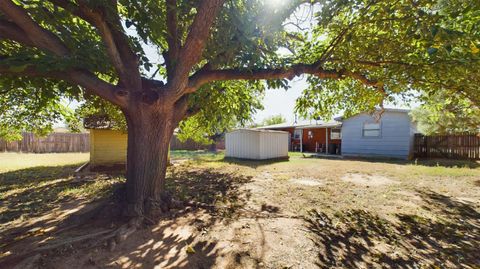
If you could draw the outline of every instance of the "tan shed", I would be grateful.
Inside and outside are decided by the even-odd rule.
[[[105,115],[93,115],[88,117],[84,118],[84,127],[89,130],[90,136],[90,156],[89,169],[92,171],[98,171],[116,169],[125,169],[127,152],[127,145],[128,135],[126,132],[118,130],[114,130],[114,123]]]
[[[127,133],[121,131],[104,129],[90,129],[90,164],[92,168],[101,167],[114,167],[126,164],[127,148],[127,139],[128,137]]]
[[[227,157],[245,159],[259,160],[276,159],[283,159],[288,158],[288,150],[289,132],[253,129],[239,129],[226,134],[225,142],[226,144],[226,149],[225,156]]]

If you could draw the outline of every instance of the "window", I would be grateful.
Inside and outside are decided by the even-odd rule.
[[[363,126],[363,137],[380,137],[381,135],[381,126],[380,122],[365,122]]]
[[[312,139],[313,137],[313,131],[309,130],[308,133],[308,139]]]
[[[332,140],[337,139],[341,139],[341,129],[332,129],[331,132],[331,138]]]
[[[302,135],[302,130],[300,129],[295,129],[294,132],[294,139],[300,139]]]

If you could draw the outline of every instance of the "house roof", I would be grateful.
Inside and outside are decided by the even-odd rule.
[[[341,127],[342,123],[337,121],[333,121],[333,122],[320,123],[316,124],[307,125],[296,127],[299,129],[307,129],[324,128],[330,128]]]
[[[255,128],[256,129],[278,129],[291,128],[295,128],[301,126],[305,126],[309,124],[305,123],[299,123],[301,124],[295,123],[282,123],[278,124],[271,125],[265,126],[263,126]]]
[[[304,129],[325,128],[335,127],[339,127],[341,126],[341,122],[335,121],[331,121],[333,122],[318,122],[313,124],[309,123],[284,123],[266,126],[258,127],[255,129],[269,129],[267,130],[276,129],[284,129],[289,128]]]
[[[396,108],[384,108],[383,111],[383,113],[388,112],[408,113],[412,110],[408,109]],[[333,119],[336,121],[342,122],[344,119],[351,118],[355,116],[361,114],[366,113],[368,112],[361,112],[363,113],[358,113],[346,118],[344,116],[340,116]],[[376,111],[378,112],[381,110],[379,109]]]

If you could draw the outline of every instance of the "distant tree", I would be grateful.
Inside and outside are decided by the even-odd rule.
[[[286,120],[280,113],[279,115],[275,115],[265,118],[259,126],[265,126],[277,124],[284,123],[286,122]]]
[[[60,98],[83,100],[99,97],[113,106],[124,116],[128,132],[126,199],[125,214],[135,217],[154,216],[164,202],[165,180],[169,140],[179,123],[205,110],[223,107],[225,113],[250,105],[247,98],[253,93],[261,93],[266,86],[273,88],[288,88],[288,81],[305,74],[309,85],[297,103],[299,113],[313,110],[313,117],[327,118],[342,109],[349,113],[371,109],[415,89],[425,97],[438,90],[448,90],[469,97],[477,106],[480,99],[478,88],[480,84],[480,34],[479,1],[463,0],[344,0],[340,1],[308,0],[274,1],[260,0],[168,0],[162,1],[140,0],[0,0],[0,106],[14,117],[6,125],[11,126],[41,115],[28,123],[43,128],[42,122],[58,117]],[[312,27],[303,27],[296,11],[312,9]],[[225,88],[230,88],[235,98],[208,98],[213,94],[222,93]],[[154,57],[148,57],[142,44],[148,44],[159,54]],[[242,81],[249,87],[235,87],[236,81]],[[19,108],[32,116],[15,112]],[[204,117],[209,121],[217,121],[216,117]],[[22,98],[13,97],[17,92],[21,92]]]
[[[417,122],[418,130],[422,133],[429,135],[440,134],[476,133],[480,133],[480,108],[467,98],[457,97],[445,94],[444,92],[438,92],[433,95],[422,105],[411,112],[413,119]]]
[[[0,88],[0,138],[10,141],[18,140],[22,138],[22,131],[32,132],[40,136],[44,136],[53,131],[53,127],[56,121],[62,120],[71,121],[75,119],[73,111],[67,107],[65,103],[61,101],[61,95],[56,93],[55,88],[49,90],[48,87],[54,87],[54,84],[46,84],[45,87],[31,88],[21,82],[16,82],[20,88],[16,90],[5,90],[3,93]],[[0,86],[2,79],[0,76]]]

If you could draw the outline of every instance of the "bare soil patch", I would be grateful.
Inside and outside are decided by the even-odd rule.
[[[367,186],[380,186],[385,185],[396,184],[399,182],[383,176],[377,175],[368,175],[356,173],[352,173],[354,174],[348,174],[344,175],[341,179],[344,181],[349,182],[360,185]]]
[[[290,179],[290,181],[291,183],[303,185],[308,186],[320,186],[324,184],[320,181],[316,179],[310,178],[296,178],[294,179]]]

